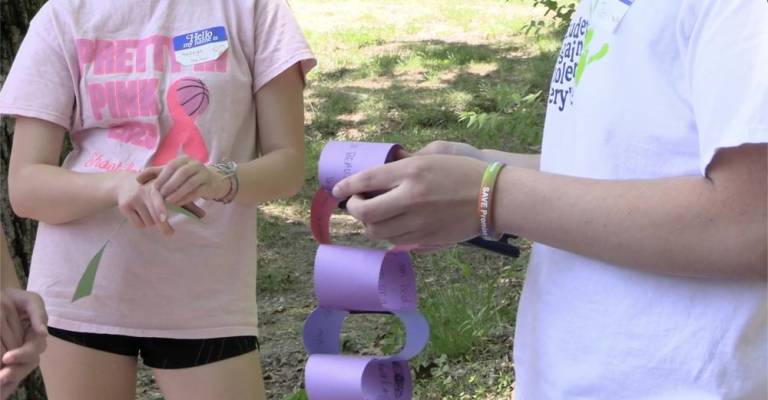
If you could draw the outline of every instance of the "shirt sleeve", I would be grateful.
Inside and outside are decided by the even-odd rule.
[[[71,129],[75,96],[74,78],[62,46],[62,38],[57,36],[51,8],[47,3],[40,10],[32,20],[0,92],[0,114],[4,115],[21,116],[42,119],[62,126],[67,129]]]
[[[732,1],[728,0],[696,0],[696,16],[691,24],[686,60],[689,80],[690,100],[699,134],[700,167],[702,174],[706,174],[709,165],[719,149],[735,147],[749,143],[768,143],[768,52],[768,3],[761,0]]]
[[[253,89],[254,93],[278,75],[295,64],[300,63],[301,70],[304,77],[317,63],[301,30],[290,8],[285,0],[258,0],[255,16],[254,75]]]

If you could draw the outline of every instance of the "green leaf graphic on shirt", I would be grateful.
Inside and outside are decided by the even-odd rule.
[[[98,269],[104,252],[112,237],[125,223],[127,219],[123,219],[119,225],[115,229],[100,249],[90,260],[84,272],[79,281],[76,289],[73,295],[71,302],[74,302],[84,297],[86,297],[92,294],[94,284],[96,275]],[[202,219],[185,208],[176,206],[169,204],[165,204],[169,211],[184,215],[191,219],[198,221]]]
[[[96,274],[101,261],[102,256],[106,247],[110,242],[106,241],[99,251],[93,256],[89,262],[85,271],[80,279],[72,299],[72,302],[84,297],[89,296],[92,292]]]
[[[575,84],[578,86],[588,65],[600,60],[606,56],[609,50],[609,45],[605,43],[596,54],[590,54],[590,45],[594,36],[594,29],[589,27],[584,39],[584,49],[580,56],[575,75]]]

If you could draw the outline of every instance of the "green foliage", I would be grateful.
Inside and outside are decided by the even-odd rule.
[[[468,111],[460,113],[459,122],[465,123],[467,128],[477,133],[478,137],[487,142],[492,141],[492,138],[507,135],[515,137],[522,143],[529,146],[541,144],[540,130],[534,128],[543,116],[537,104],[541,96],[541,92],[524,94],[507,86],[499,85],[494,87],[485,87],[486,97],[496,105],[495,111],[487,112]]]
[[[469,283],[456,283],[446,287],[423,290],[420,309],[429,322],[431,333],[429,346],[420,358],[431,360],[442,357],[454,360],[467,358],[480,346],[487,341],[503,327],[499,317],[498,304],[495,303],[494,290],[486,286],[479,288]],[[395,354],[404,342],[404,331],[400,322],[392,321],[389,333],[381,339],[381,349],[384,354]]]
[[[284,397],[284,400],[308,400],[308,396],[304,390],[299,390],[295,392]]]
[[[576,9],[577,1],[573,0],[533,0],[534,7],[546,9],[544,17],[548,19],[540,19],[532,20],[525,28],[526,33],[534,32],[538,34],[545,28],[552,27],[558,31],[564,32],[571,20],[572,16]]]
[[[488,340],[503,327],[499,317],[498,305],[495,300],[493,288],[486,285],[479,287],[470,283],[457,283],[446,287],[432,288],[422,294],[423,298],[420,308],[430,323],[432,334],[428,350],[433,355],[444,355],[451,359],[465,357],[476,348]]]
[[[514,379],[511,373],[498,373],[499,363],[480,360],[474,360],[470,363],[464,365],[461,370],[457,372],[455,363],[443,355],[435,359],[431,364],[429,384],[415,387],[414,398],[420,399],[461,400],[490,399],[511,399]],[[502,364],[506,367],[511,367],[511,362],[505,360]]]
[[[271,293],[279,293],[292,287],[295,283],[295,278],[290,270],[282,268],[277,268],[273,269],[269,269],[264,271],[260,274],[258,282],[259,292],[264,294]]]

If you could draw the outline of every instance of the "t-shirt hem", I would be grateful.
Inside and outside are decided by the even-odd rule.
[[[744,132],[749,132],[749,133],[741,135],[723,138],[717,145],[707,149],[700,161],[700,171],[702,176],[706,176],[710,164],[719,150],[738,147],[747,144],[764,144],[768,143],[768,127],[752,127]]]
[[[41,119],[59,125],[68,130],[71,130],[70,122],[70,118],[45,110],[27,107],[23,107],[14,105],[6,105],[0,104],[0,115],[13,116],[17,116]]]
[[[167,330],[159,329],[141,329],[100,325],[65,319],[51,316],[48,321],[48,325],[54,328],[77,332],[88,333],[117,335],[137,337],[149,337],[179,339],[202,339],[241,336],[258,336],[258,327],[254,326],[233,326],[209,328],[196,328]]]
[[[270,69],[256,77],[254,80],[254,93],[259,91],[264,86],[278,75],[290,67],[299,62],[303,78],[306,85],[306,75],[317,65],[317,61],[311,51],[308,50],[299,52],[282,62],[277,64]]]

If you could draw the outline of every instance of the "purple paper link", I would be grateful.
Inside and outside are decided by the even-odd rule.
[[[381,250],[333,245],[320,245],[316,254],[314,278],[316,296],[321,307],[355,311],[370,311],[374,312],[416,309],[416,293],[414,277],[410,256],[406,253],[394,253]]]
[[[343,324],[349,313],[341,310],[321,308],[316,308],[308,317],[304,324],[303,333],[303,340],[305,349],[308,354],[339,354],[341,347],[341,342],[340,340]]]
[[[419,354],[425,347],[429,341],[430,331],[428,322],[422,314],[417,310],[407,310],[394,313],[402,323],[406,334],[404,344],[402,350],[392,359],[406,360],[410,360]]]
[[[387,400],[409,400],[412,398],[413,388],[411,375],[409,365],[407,361],[397,360],[375,360],[370,362],[363,372],[362,382],[364,399]]]
[[[314,277],[315,292],[320,306],[326,308],[367,311],[387,311],[382,307],[378,291],[381,266],[386,253],[380,250],[348,247],[333,245],[320,245],[316,253]]]
[[[330,141],[325,145],[320,156],[318,164],[318,176],[321,187],[328,191],[332,190],[336,183],[347,177],[372,167],[382,165],[392,160],[395,149],[400,148],[398,144],[378,143],[352,142]]]
[[[344,321],[349,315],[346,311],[322,308],[318,308],[310,314],[304,325],[303,338],[306,351],[310,354],[338,354],[342,351],[340,339]],[[387,359],[398,360],[408,360],[414,357],[423,350],[429,339],[429,327],[427,321],[417,309],[393,313],[399,318],[404,328],[405,338],[403,347],[399,353],[393,356],[388,356]]]
[[[310,355],[305,368],[305,389],[310,400],[359,400],[364,399],[362,391],[362,379],[363,373],[370,362],[374,360],[374,357],[330,355]]]
[[[373,357],[359,356],[315,355],[309,357],[305,370],[305,386],[309,400],[411,400],[413,388],[409,365],[406,361],[379,359]]]
[[[379,297],[384,308],[388,310],[399,310],[416,309],[417,303],[417,296],[415,280],[415,276],[410,255],[405,252],[396,252],[388,251],[385,256],[382,265],[379,280]]]

